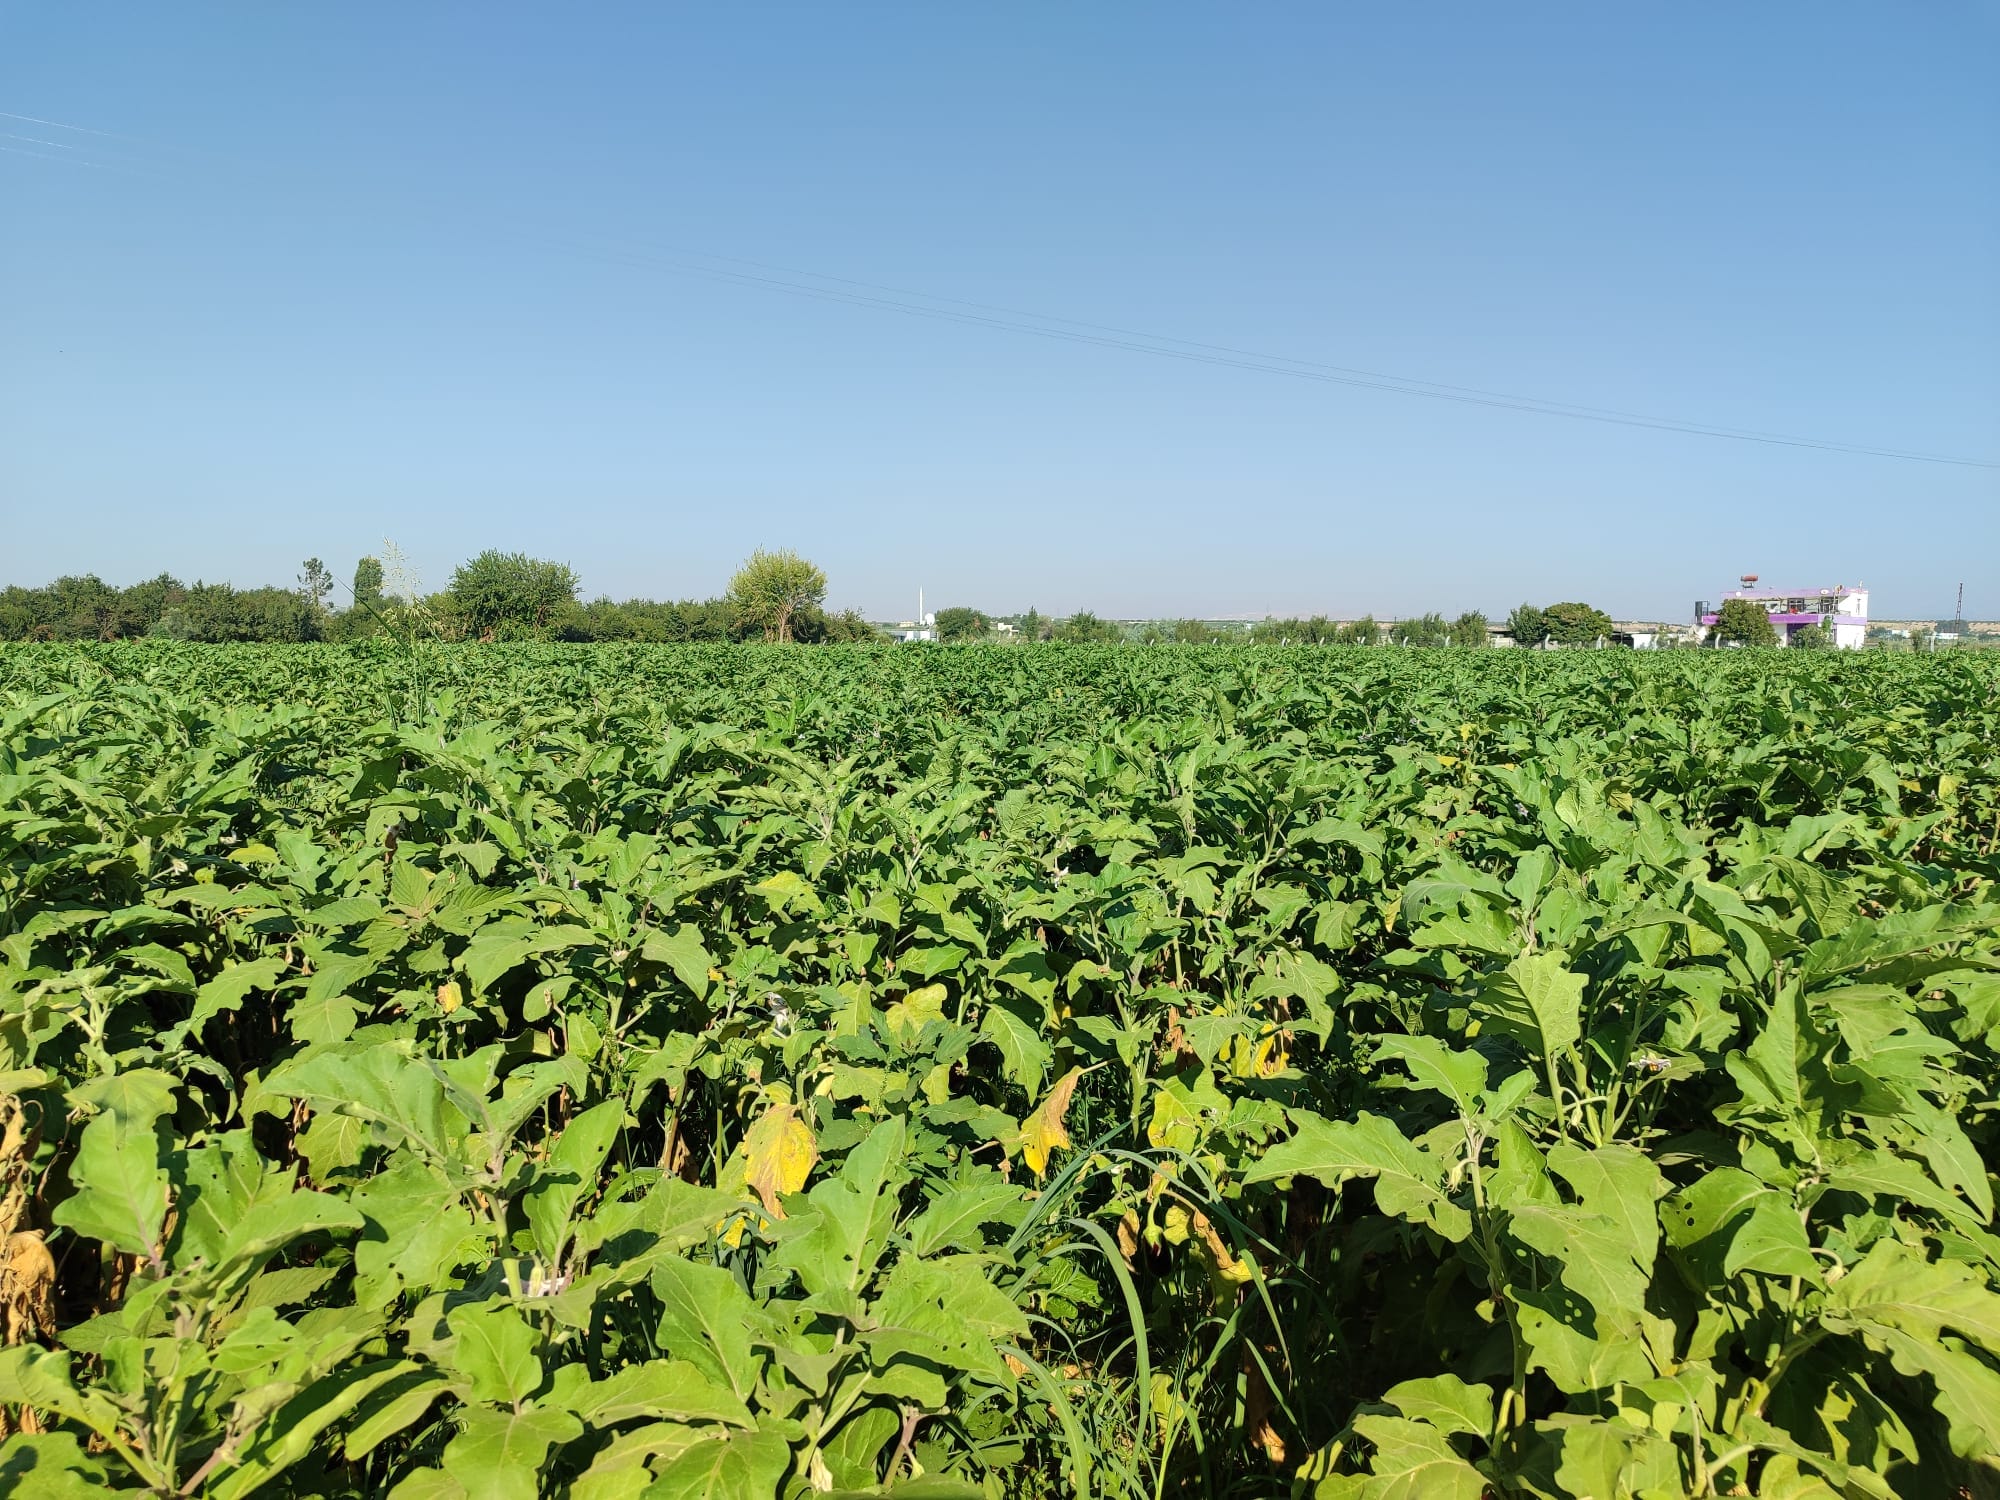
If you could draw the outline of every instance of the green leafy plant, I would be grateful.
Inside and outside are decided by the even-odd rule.
[[[2000,679],[1979,653],[1522,653],[1052,644],[928,651],[455,643],[426,640],[417,677],[405,652],[358,646],[24,645],[0,651],[0,1465],[16,1492],[437,1497],[1236,1495],[1546,1497],[1982,1494],[2000,1458],[2000,1252],[1993,1198],[2000,1014]]]

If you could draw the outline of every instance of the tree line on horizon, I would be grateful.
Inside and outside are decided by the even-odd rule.
[[[347,642],[420,633],[444,640],[687,643],[746,642],[847,643],[880,640],[883,632],[854,610],[828,612],[824,571],[795,552],[758,550],[738,570],[723,595],[702,600],[581,599],[578,575],[568,564],[490,548],[459,565],[445,589],[425,593],[404,576],[399,560],[361,557],[344,589],[319,558],[306,559],[293,586],[235,587],[227,583],[184,583],[167,572],[121,589],[92,574],[63,576],[44,586],[0,588],[0,639],[20,641],[159,639],[220,643]],[[1260,620],[1240,630],[1196,619],[1149,621],[1135,628],[1085,611],[1054,618],[1032,610],[1006,617],[966,606],[938,610],[932,619],[938,641],[971,643],[1003,633],[1014,640],[1074,643],[1287,644],[1482,648],[1493,643],[1487,616],[1471,609],[1449,620],[1436,611],[1380,625],[1370,614],[1351,620],[1314,617]],[[1613,621],[1595,606],[1568,601],[1540,608],[1523,603],[1509,615],[1503,628],[1520,645],[1585,646],[1609,639]]]
[[[856,611],[827,612],[825,573],[796,553],[758,551],[742,565],[721,597],[685,600],[579,598],[579,577],[567,564],[489,549],[457,567],[447,588],[427,593],[390,574],[380,557],[362,557],[344,590],[321,559],[306,559],[294,585],[238,588],[226,583],[184,583],[167,572],[122,589],[90,574],[65,576],[38,588],[10,586],[0,590],[0,639],[23,641],[161,639],[219,643],[347,642],[416,633],[454,641],[623,641],[671,643],[723,643],[757,640],[810,643],[874,640],[880,633]]]

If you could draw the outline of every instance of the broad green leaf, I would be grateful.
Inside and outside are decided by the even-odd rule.
[[[459,1413],[460,1431],[444,1449],[442,1467],[476,1500],[537,1500],[541,1492],[539,1476],[551,1449],[580,1435],[583,1427],[570,1413],[552,1409],[507,1411],[473,1408]]]
[[[103,1114],[123,1126],[135,1129],[150,1127],[154,1121],[173,1110],[178,1081],[169,1074],[158,1069],[136,1068],[97,1076],[69,1092],[70,1102],[79,1108]]]
[[[539,927],[529,923],[525,932],[508,923],[496,923],[473,938],[460,960],[463,970],[479,995],[485,995],[499,979],[532,958],[596,944],[596,937],[585,927],[567,924]]]
[[[879,1361],[905,1350],[926,1363],[977,1372],[998,1383],[1008,1379],[994,1347],[996,1339],[1026,1337],[1029,1326],[1025,1315],[987,1279],[976,1257],[951,1255],[927,1260],[902,1259],[884,1281],[880,1295],[870,1310],[879,1328],[867,1335]]]
[[[389,1493],[388,1500],[470,1500],[467,1491],[457,1478],[442,1469],[418,1468],[407,1472]]]
[[[1292,1112],[1299,1128],[1291,1138],[1266,1151],[1244,1175],[1246,1184],[1297,1175],[1309,1175],[1334,1188],[1353,1178],[1376,1178],[1377,1204],[1382,1212],[1425,1224],[1450,1241],[1464,1240],[1471,1232],[1471,1215],[1441,1192],[1442,1169],[1387,1119],[1364,1112],[1353,1122],[1331,1122],[1301,1111]]]
[[[712,985],[710,974],[715,964],[697,929],[683,922],[670,931],[654,930],[646,934],[641,951],[647,961],[666,965],[679,981],[699,999],[706,1000]]]
[[[78,1389],[71,1376],[71,1353],[62,1350],[50,1351],[29,1343],[0,1350],[0,1408],[30,1407],[81,1423],[102,1438],[119,1431],[119,1414],[115,1405],[102,1393],[86,1388]]]
[[[308,1050],[301,1057],[274,1070],[266,1084],[270,1092],[303,1100],[317,1110],[348,1114],[382,1129],[391,1145],[410,1147],[439,1160],[455,1159],[456,1143],[447,1129],[448,1108],[442,1083],[430,1067],[388,1045],[378,1044],[355,1050]]]
[[[1775,1191],[1760,1195],[1730,1236],[1723,1264],[1723,1276],[1732,1277],[1747,1269],[1777,1276],[1796,1276],[1815,1281],[1823,1266],[1812,1254],[1805,1227],[1798,1215]]]
[[[538,1354],[540,1339],[518,1310],[507,1304],[480,1303],[457,1307],[446,1316],[455,1340],[450,1360],[455,1369],[469,1380],[472,1400],[510,1404],[517,1408],[536,1392],[543,1382],[543,1367]]]
[[[1565,1494],[1617,1500],[1686,1493],[1687,1483],[1675,1447],[1658,1434],[1617,1421],[1581,1417],[1536,1423],[1536,1432],[1556,1448],[1555,1478]]]
[[[571,1394],[564,1406],[590,1427],[608,1427],[639,1418],[693,1422],[709,1421],[748,1427],[754,1420],[745,1404],[690,1363],[677,1360],[653,1360],[628,1366]]]
[[[751,892],[763,898],[773,906],[781,909],[796,903],[816,907],[817,902],[810,886],[796,871],[780,871],[750,887]]]
[[[0,1493],[33,1496],[37,1500],[99,1500],[112,1485],[103,1461],[87,1453],[72,1432],[15,1433],[0,1448]]]
[[[885,1029],[903,1045],[909,1046],[927,1023],[943,1019],[943,1004],[947,994],[946,987],[940,984],[930,984],[909,991],[884,1008],[883,1021]]]
[[[363,956],[329,955],[303,982],[300,994],[290,1003],[289,1024],[292,1035],[302,1042],[335,1043],[351,1034],[362,1008],[350,992],[363,986],[375,973],[378,960]]]
[[[757,1430],[697,1444],[658,1468],[656,1481],[646,1493],[649,1500],[771,1500],[792,1463],[788,1443],[774,1431]]]
[[[259,1265],[273,1252],[306,1235],[325,1230],[360,1230],[364,1217],[349,1204],[330,1194],[298,1189],[282,1197],[255,1203],[229,1227],[222,1254],[224,1264]]]
[[[1947,1219],[1975,1229],[1985,1225],[1958,1197],[1942,1188],[1918,1166],[1886,1150],[1877,1148],[1839,1162],[1829,1176],[1828,1186],[1835,1191],[1855,1193],[1869,1199],[1884,1198],[1893,1206],[1911,1206],[1930,1209]]]
[[[1561,1141],[1549,1149],[1546,1160],[1550,1169],[1572,1187],[1584,1212],[1609,1217],[1632,1259],[1641,1266],[1651,1266],[1660,1236],[1657,1202],[1667,1188],[1655,1163],[1637,1148],[1620,1142],[1586,1149]]]
[[[570,1232],[570,1220],[578,1203],[596,1190],[599,1172],[623,1124],[626,1112],[622,1100],[600,1104],[572,1118],[558,1137],[533,1185],[523,1197],[522,1205],[532,1233],[536,1252],[546,1266],[554,1266],[565,1248]]]
[[[1548,1165],[1578,1193],[1577,1205],[1524,1204],[1513,1209],[1507,1220],[1507,1233],[1555,1262],[1563,1285],[1589,1303],[1596,1313],[1595,1336],[1606,1339],[1631,1338],[1642,1313],[1659,1235],[1656,1200],[1664,1185],[1653,1162],[1632,1146],[1615,1144],[1587,1150],[1560,1142],[1548,1152]]]
[[[975,1186],[954,1188],[931,1200],[924,1210],[906,1227],[913,1251],[921,1257],[952,1249],[976,1252],[984,1246],[983,1225],[1015,1222],[1024,1204],[1022,1189],[999,1179]]]
[[[856,1293],[873,1272],[888,1241],[897,1206],[892,1189],[901,1172],[906,1133],[900,1117],[880,1123],[851,1153],[837,1177],[818,1184],[809,1196],[810,1211],[786,1228],[774,1262],[795,1271],[807,1291],[817,1296]]]
[[[1879,1240],[1864,1258],[1833,1285],[1821,1314],[1828,1326],[1860,1328],[1894,1327],[1917,1337],[1934,1339],[1949,1329],[2000,1355],[2000,1297],[1978,1271],[1961,1263],[1924,1260],[1917,1252],[1892,1240]]]
[[[1025,1008],[1003,1001],[997,1001],[989,1006],[981,1021],[980,1035],[997,1046],[1002,1056],[1004,1076],[1025,1089],[1031,1096],[1039,1093],[1054,1055],[1054,1048],[1042,1037],[1039,1018],[1028,1014]]]
[[[1773,1003],[1749,1045],[1741,1053],[1730,1053],[1724,1064],[1742,1092],[1744,1104],[1753,1113],[1779,1121],[1804,1121],[1807,1111],[1804,1086],[1799,1067],[1802,1036],[1800,1023],[1803,1000],[1789,996]]]
[[[127,1253],[150,1259],[160,1246],[168,1204],[168,1178],[159,1161],[159,1142],[152,1121],[139,1115],[126,1125],[115,1113],[105,1113],[86,1124],[69,1174],[74,1193],[54,1208],[53,1223]]]
[[[244,962],[229,964],[217,975],[200,986],[187,1026],[189,1035],[199,1036],[206,1023],[216,1015],[236,1011],[253,992],[270,992],[281,982],[289,967],[281,956],[268,956]]]
[[[1444,1094],[1462,1117],[1470,1118],[1477,1114],[1481,1097],[1487,1087],[1487,1061],[1475,1052],[1450,1050],[1438,1039],[1426,1036],[1386,1036],[1377,1043],[1374,1061],[1378,1067],[1387,1060],[1404,1063],[1417,1086]]]
[[[1530,1353],[1530,1368],[1545,1371],[1558,1390],[1573,1395],[1607,1391],[1620,1383],[1634,1385],[1652,1378],[1656,1372],[1646,1354],[1642,1339],[1627,1330],[1598,1330],[1592,1310],[1558,1288],[1537,1291],[1516,1287],[1514,1313]]]
[[[1484,1500],[1490,1481],[1453,1448],[1444,1433],[1424,1423],[1386,1416],[1363,1416],[1353,1422],[1354,1431],[1375,1447],[1370,1461],[1372,1478],[1360,1494],[1371,1500]]]
[[[1581,1005],[1586,977],[1570,970],[1561,952],[1543,951],[1519,954],[1484,987],[1475,1009],[1490,1029],[1518,1040],[1539,1060],[1559,1057],[1581,1039]]]
[[[1410,1419],[1427,1423],[1448,1435],[1462,1433],[1485,1437],[1492,1432],[1495,1419],[1493,1390],[1485,1384],[1468,1385],[1453,1374],[1402,1381],[1384,1393],[1382,1400]]]
[[[688,1361],[744,1403],[755,1391],[762,1361],[752,1351],[752,1336],[759,1323],[754,1304],[728,1271],[669,1257],[653,1267],[649,1285],[663,1308],[658,1334],[660,1346],[672,1356]]]
[[[449,1380],[420,1367],[411,1367],[369,1394],[360,1419],[348,1431],[341,1450],[349,1460],[364,1458],[383,1442],[403,1431],[425,1414],[440,1397],[449,1393],[451,1386]]]
[[[322,1434],[385,1384],[413,1370],[409,1361],[393,1360],[337,1371],[312,1383],[276,1410],[233,1466],[219,1472],[203,1491],[217,1500],[242,1500],[318,1449]]]

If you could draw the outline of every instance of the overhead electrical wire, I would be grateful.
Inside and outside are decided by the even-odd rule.
[[[1856,455],[1969,467],[2000,468],[2000,462],[1844,443],[1792,435],[1688,422],[1368,372],[1155,335],[1131,333],[1105,325],[999,308],[1010,316],[998,317],[763,276],[661,257],[627,247],[608,249],[568,241],[561,247],[572,253],[644,269],[657,269],[814,299],[1215,366],[1478,406],[1699,436]],[[793,273],[860,288],[879,285],[797,269]],[[972,309],[988,305],[906,291],[905,295]],[[733,258],[702,255],[706,259],[727,261]],[[1102,333],[1074,331],[1101,328]]]
[[[868,310],[1247,372],[1479,407],[1705,438],[1947,466],[2000,469],[2000,461],[1932,453],[1685,420],[1439,382],[1212,343],[925,292],[791,266],[697,250],[510,233],[503,229],[501,236],[605,262]],[[0,144],[0,151],[78,166],[122,168],[127,164],[98,162],[79,156],[65,143],[7,134],[6,139],[31,140],[72,153],[61,157]],[[0,110],[1,118],[113,140],[148,144],[141,138]]]

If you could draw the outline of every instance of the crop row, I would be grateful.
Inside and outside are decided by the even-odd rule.
[[[2000,994],[2000,674],[1973,659],[1200,649],[213,648],[148,645],[0,650],[0,1407],[11,1426],[0,1475],[39,1494],[112,1485],[161,1495],[664,1496],[1309,1493],[1326,1496],[1949,1495],[2000,1461],[2000,1254],[1992,1200]]]

